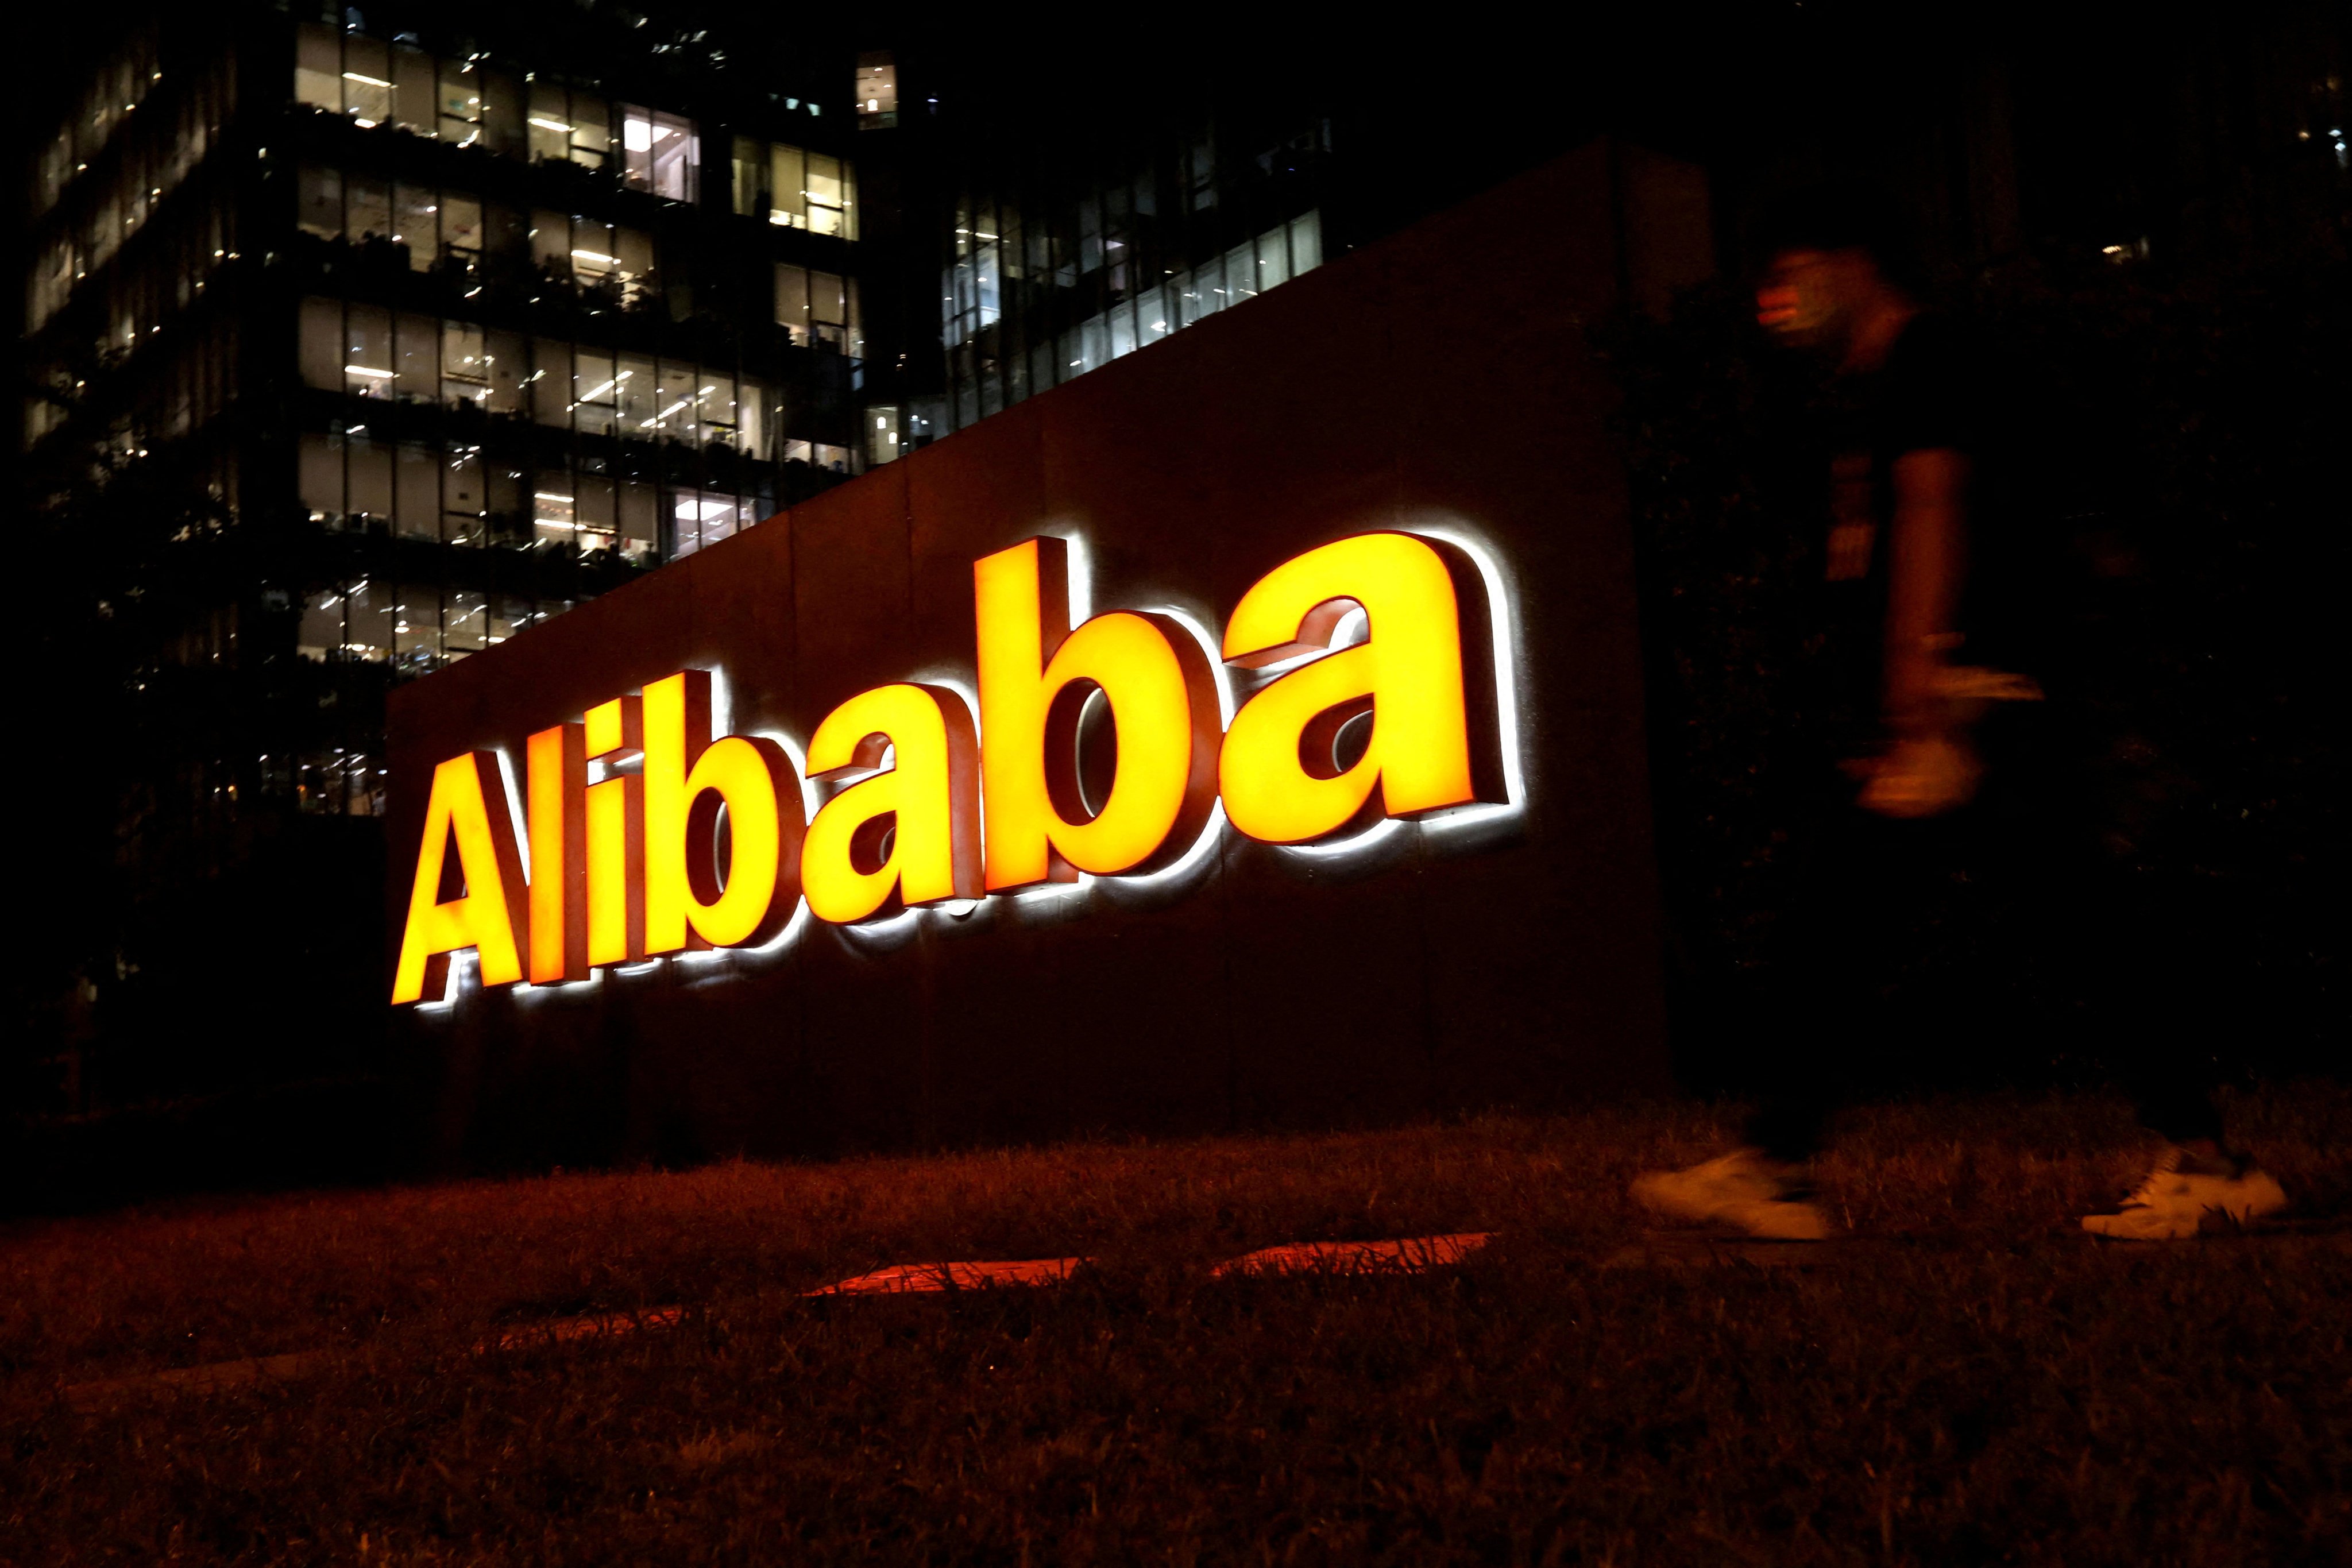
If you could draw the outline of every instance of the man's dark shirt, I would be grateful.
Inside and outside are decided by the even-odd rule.
[[[1840,530],[1865,530],[1867,563],[1859,576],[1821,581],[1815,685],[1824,740],[1843,756],[1873,752],[1884,740],[1883,689],[1896,460],[1910,453],[1951,448],[1977,468],[1982,449],[1983,384],[1958,322],[1925,312],[1906,322],[1878,370],[1844,378],[1839,389],[1832,448],[1831,518],[1824,563]],[[1963,563],[1972,563],[1978,520],[1969,500],[1977,488],[1972,482],[1963,492]],[[1956,629],[1967,634],[1977,594],[1965,595]],[[1975,662],[1976,650],[1965,642],[1955,658]]]

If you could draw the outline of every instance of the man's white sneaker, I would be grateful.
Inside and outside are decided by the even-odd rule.
[[[1827,1218],[1789,1169],[1755,1150],[1744,1148],[1685,1170],[1644,1173],[1632,1184],[1633,1196],[1651,1208],[1684,1220],[1730,1225],[1761,1239],[1820,1242],[1830,1235]]]
[[[2194,1237],[2207,1223],[2239,1225],[2284,1210],[2287,1200],[2278,1183],[2247,1159],[2225,1157],[2220,1162],[2194,1162],[2172,1148],[2116,1212],[2083,1215],[2081,1226],[2091,1234],[2119,1239],[2166,1240]]]

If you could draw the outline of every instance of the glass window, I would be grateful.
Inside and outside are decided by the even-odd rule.
[[[442,368],[442,401],[453,405],[468,402],[486,407],[490,391],[488,354],[483,329],[459,321],[443,323]]]
[[[487,647],[492,640],[490,637],[489,596],[483,593],[454,589],[448,593],[445,608],[444,647],[446,657],[455,659]]]
[[[624,354],[618,358],[614,398],[620,432],[634,437],[650,436],[661,407],[656,399],[658,389],[653,359],[645,356]]]
[[[439,454],[423,446],[404,443],[397,450],[395,471],[395,531],[404,536],[437,539],[440,535]]]
[[[542,277],[569,277],[574,265],[572,251],[572,225],[563,215],[545,209],[532,211],[529,237],[534,267]]]
[[[1319,212],[1310,211],[1289,223],[1290,275],[1295,277],[1320,264]]]
[[[574,395],[572,412],[576,428],[584,432],[605,433],[611,431],[617,410],[617,394],[622,377],[610,355],[582,348],[574,356]]]
[[[394,595],[388,586],[363,582],[352,588],[343,599],[344,653],[369,661],[383,661],[390,657],[394,642]]]
[[[559,472],[541,472],[532,495],[533,532],[537,542],[558,544],[568,548],[574,544],[577,532],[576,498],[569,474]]]
[[[609,158],[612,142],[609,107],[604,100],[575,92],[571,99],[570,159],[591,169],[604,169]]]
[[[814,232],[848,237],[847,195],[840,159],[811,153],[806,158],[806,226]]]
[[[1245,242],[1227,252],[1223,258],[1226,289],[1225,303],[1237,303],[1259,292],[1255,273],[1255,246]]]
[[[480,203],[470,196],[444,194],[440,205],[442,253],[469,264],[478,260],[483,245],[483,216]]]
[[[1176,330],[1179,324],[1168,304],[1165,293],[1161,288],[1156,287],[1138,296],[1136,325],[1139,339],[1148,344]]]
[[[343,487],[342,437],[312,433],[300,436],[298,458],[299,497],[315,522],[340,523],[344,509]]]
[[[629,105],[623,105],[623,132],[625,182],[631,186],[672,200],[689,202],[695,199],[695,179],[698,159],[698,142],[691,122],[680,117]]]
[[[342,176],[339,170],[305,164],[298,174],[298,226],[304,232],[330,240],[341,237],[343,222]]]
[[[807,180],[807,156],[801,149],[777,144],[771,148],[770,185],[770,222],[782,226],[808,227],[806,187]]]
[[[380,308],[353,304],[345,311],[344,391],[352,395],[384,398],[392,396],[395,374],[390,313]]]
[[[392,192],[383,182],[352,174],[344,180],[346,208],[343,231],[347,238],[362,239],[388,237],[394,231]]]
[[[707,441],[722,445],[735,446],[739,437],[739,421],[734,382],[730,376],[704,370],[696,384],[696,414]]]
[[[488,542],[486,528],[487,505],[484,466],[478,450],[469,448],[451,454],[444,462],[442,475],[443,511],[443,538],[453,543],[478,546]]]
[[[298,653],[299,657],[318,662],[342,652],[346,638],[344,630],[345,595],[336,589],[327,589],[307,595],[298,633]]]
[[[510,74],[492,70],[482,72],[481,128],[485,143],[493,151],[505,156],[530,157],[529,99],[522,83]]]
[[[494,414],[516,414],[523,411],[524,397],[523,389],[530,373],[523,336],[513,331],[493,331],[487,335],[486,360],[488,384],[485,406]]]
[[[434,318],[404,312],[397,317],[395,326],[395,395],[405,400],[436,401],[439,396],[439,355],[441,323]]]
[[[1215,312],[1224,302],[1222,258],[1213,258],[1189,274],[1181,274],[1168,286],[1178,293],[1181,325],[1191,325]]]
[[[432,57],[408,48],[394,50],[392,79],[394,82],[392,122],[426,137],[436,134],[437,117],[437,65]]]
[[[295,96],[299,102],[331,112],[341,112],[343,108],[343,92],[341,35],[332,28],[315,24],[305,24],[297,28]]]
[[[659,548],[657,495],[653,485],[628,480],[619,486],[618,527],[620,547],[625,559],[649,564],[657,558]]]
[[[867,408],[866,415],[869,465],[877,465],[890,461],[900,454],[899,409],[894,405],[877,405]]]
[[[543,83],[532,83],[529,89],[529,154],[534,160],[565,161],[569,156],[572,131],[566,94],[561,89]]]
[[[419,271],[429,269],[438,254],[438,209],[437,192],[403,183],[394,187],[394,226],[392,232],[393,240],[407,247],[411,268]]]
[[[530,376],[533,416],[539,423],[562,426],[569,424],[574,387],[572,357],[570,345],[539,339],[532,345],[535,365]]]
[[[481,137],[483,111],[480,86],[482,78],[470,63],[444,61],[438,68],[436,104],[438,138],[461,146],[473,145]]]
[[[745,377],[736,387],[737,447],[749,456],[764,458],[771,455],[765,441],[766,388],[758,381]]]
[[[808,274],[811,331],[815,342],[845,350],[849,318],[848,295],[843,278],[835,275],[812,270]]]
[[[654,401],[655,409],[647,428],[649,435],[697,444],[700,440],[697,407],[698,384],[695,367],[664,362],[660,366]]]
[[[392,120],[393,84],[388,47],[381,42],[353,37],[345,37],[341,74],[345,109],[362,128],[370,128]]]
[[[307,298],[301,304],[299,325],[299,355],[302,380],[310,386],[329,391],[345,390],[347,357],[341,306],[338,301]]]
[[[614,481],[603,476],[582,474],[575,477],[577,533],[574,541],[584,552],[614,549],[617,523]]]
[[[612,279],[619,265],[614,232],[610,226],[590,220],[579,220],[571,224],[568,258],[575,279],[583,288],[593,288]]]
[[[739,136],[733,142],[731,166],[732,211],[740,216],[762,216],[769,211],[769,152],[764,142]]]
[[[889,128],[898,124],[898,88],[894,60],[888,53],[870,52],[860,55],[856,75],[857,124],[861,130]]]
[[[393,605],[395,661],[415,668],[428,668],[439,663],[441,654],[439,597],[436,590],[404,584],[399,590]]]
[[[786,328],[793,342],[803,346],[810,341],[809,274],[805,268],[780,263],[775,266],[775,321]]]
[[[611,232],[618,279],[622,288],[624,303],[634,307],[646,302],[655,291],[655,253],[652,237],[644,232],[626,228],[617,228]]]
[[[1286,228],[1280,226],[1258,237],[1256,250],[1259,289],[1269,289],[1287,280],[1289,276]]]
[[[345,448],[347,510],[349,515],[388,521],[393,513],[393,468],[391,449],[372,443],[347,441]]]

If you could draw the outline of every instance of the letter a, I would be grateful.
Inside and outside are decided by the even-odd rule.
[[[981,895],[978,752],[971,717],[959,695],[943,688],[905,682],[875,689],[847,700],[824,720],[810,741],[807,765],[813,779],[880,767],[886,746],[893,752],[890,768],[849,784],[821,806],[808,830],[801,861],[803,891],[814,917],[838,925],[865,920],[885,910],[894,899],[907,906]]]
[[[443,762],[435,770],[391,999],[394,1005],[446,995],[449,953],[475,948],[484,985],[505,985],[522,980],[527,926],[526,888],[515,841],[510,807],[496,755],[478,749]],[[448,847],[455,841],[462,894],[446,903],[439,899]]]
[[[1228,816],[1241,833],[1267,843],[1300,844],[1337,832],[1372,809],[1394,817],[1506,797],[1496,741],[1496,698],[1485,646],[1486,595],[1475,567],[1454,547],[1407,534],[1383,531],[1341,540],[1288,561],[1254,584],[1234,609],[1223,638],[1227,662],[1256,668],[1315,652],[1323,656],[1260,689],[1241,706],[1226,736],[1220,762],[1220,785]],[[1371,735],[1361,757],[1343,768],[1335,752],[1339,731],[1369,710]],[[1324,653],[1351,602],[1366,614],[1369,636],[1362,644]],[[1462,631],[1465,620],[1477,631],[1478,647],[1465,651]]]

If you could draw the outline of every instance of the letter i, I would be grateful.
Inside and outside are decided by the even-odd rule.
[[[620,769],[641,764],[644,742],[640,699],[630,696],[615,699],[587,711],[584,724],[585,761],[601,764],[605,776],[584,789],[586,951],[590,966],[623,963],[645,955],[643,774]]]
[[[587,979],[586,915],[583,886],[585,861],[584,794],[586,774],[583,725],[568,722],[532,735],[528,742],[526,786],[530,860],[529,889],[530,923],[529,981],[540,984]]]

